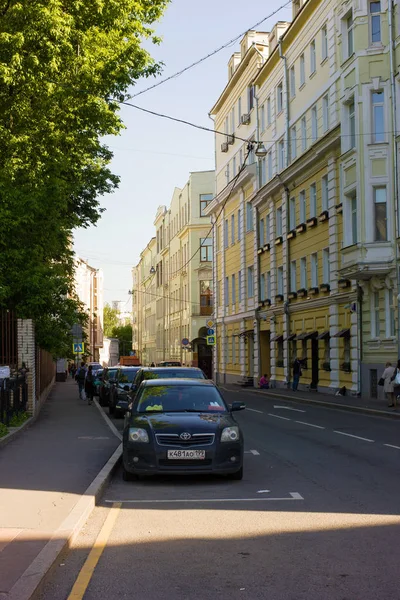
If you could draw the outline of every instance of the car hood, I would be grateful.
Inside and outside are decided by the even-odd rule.
[[[143,427],[148,426],[156,433],[180,433],[183,431],[190,433],[213,432],[221,428],[238,424],[229,413],[216,414],[210,413],[183,413],[165,413],[139,414],[133,415],[132,425],[138,427]]]

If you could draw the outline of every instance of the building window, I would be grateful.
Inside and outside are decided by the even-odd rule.
[[[354,50],[354,27],[353,14],[351,10],[345,18],[343,23],[344,27],[344,33],[345,33],[344,37],[345,41],[344,50],[344,59],[349,58],[353,54]]]
[[[233,135],[235,132],[235,109],[236,108],[232,107],[231,112],[231,120],[230,133]]]
[[[296,261],[294,260],[295,261],[291,261],[290,270],[290,291],[294,293],[297,289],[297,272]]]
[[[238,233],[237,238],[239,242],[241,239],[241,209],[238,209],[237,219]]]
[[[268,175],[268,179],[269,181],[272,177],[273,170],[272,165],[272,151],[269,151],[267,157],[267,166],[268,170],[267,171]]]
[[[318,133],[317,110],[317,106],[314,106],[311,110],[311,130],[312,140],[314,143],[317,139]]]
[[[266,295],[267,299],[271,299],[271,273],[269,270],[266,274]]]
[[[272,122],[271,102],[271,97],[268,97],[267,100],[267,125],[270,126]]]
[[[278,144],[278,162],[279,170],[283,170],[284,169],[285,155],[285,151],[284,140],[280,140]]]
[[[242,110],[241,101],[241,97],[239,97],[238,100],[238,125],[242,124],[241,123]]]
[[[264,219],[260,219],[259,224],[259,247],[263,247],[265,243],[265,236],[264,223]]]
[[[236,302],[236,278],[235,274],[232,274],[231,279],[231,298],[232,304],[235,304]]]
[[[266,242],[269,242],[271,233],[270,231],[271,221],[271,216],[269,212],[266,216]]]
[[[327,95],[325,96],[324,96],[322,100],[323,118],[323,131],[326,132],[329,128],[329,96]]]
[[[242,301],[242,272],[243,271],[239,270],[238,275],[238,300],[240,304]]]
[[[236,156],[234,156],[232,162],[232,176],[234,177],[236,174]]]
[[[263,104],[260,109],[260,115],[261,127],[261,131],[264,131],[265,129],[265,108],[264,104]]]
[[[210,281],[200,281],[200,315],[211,315],[213,311],[213,303],[212,282]]]
[[[283,86],[282,81],[277,87],[277,113],[279,114],[283,109]]]
[[[310,44],[310,77],[316,70],[316,44],[314,39]]]
[[[316,185],[314,182],[310,187],[310,218],[316,217],[317,215],[317,200]]]
[[[325,248],[327,249],[323,249],[322,253],[323,259],[323,283],[328,284],[330,284],[330,263],[329,252],[329,248]]]
[[[297,139],[296,126],[293,126],[291,130],[291,158],[292,160],[296,159],[297,153]]]
[[[300,89],[305,83],[305,58],[304,54],[301,54],[300,59]]]
[[[322,196],[322,211],[324,211],[328,210],[328,175],[324,175],[321,180]]]
[[[305,223],[306,219],[306,193],[303,189],[300,193],[300,223]]]
[[[266,184],[267,179],[266,166],[266,159],[264,156],[261,160],[261,184],[262,186]]]
[[[296,201],[295,197],[291,197],[289,201],[289,229],[291,230],[295,229],[296,225]]]
[[[234,244],[235,242],[235,217],[233,213],[231,216],[231,244]]]
[[[225,117],[224,126],[224,132],[228,140],[229,132],[229,120],[228,116]]]
[[[252,206],[250,202],[247,202],[246,207],[246,228],[247,232],[252,231],[254,227],[253,218],[253,210]]]
[[[372,303],[371,312],[371,333],[372,337],[376,338],[380,337],[380,321],[379,292],[377,291],[372,293],[371,298]]]
[[[283,282],[284,284],[283,271],[283,266],[279,266],[277,270],[277,287],[278,295],[283,295],[284,291],[284,287]]]
[[[370,20],[370,35],[372,44],[380,44],[381,40],[381,2],[372,0],[369,4]]]
[[[249,86],[248,89],[248,112],[249,112],[253,109],[254,105],[254,86]]]
[[[290,97],[293,98],[295,97],[296,93],[295,71],[295,67],[293,65],[290,70]]]
[[[242,148],[240,148],[239,153],[239,169],[241,169],[243,164],[243,152]]]
[[[265,275],[263,274],[261,274],[260,279],[260,301],[264,301],[266,299],[265,294]]]
[[[232,364],[236,364],[236,336],[232,336]]]
[[[387,241],[387,201],[386,186],[373,187],[374,211],[374,224],[375,230],[374,237],[375,241]]]
[[[348,112],[349,134],[349,149],[356,148],[356,128],[355,107],[355,103],[353,98],[348,105]]]
[[[301,143],[302,151],[304,152],[307,148],[307,127],[306,118],[304,115],[301,120]]]
[[[247,292],[248,298],[252,298],[254,295],[254,270],[253,266],[249,266],[247,270]]]
[[[346,237],[348,245],[352,245],[357,243],[358,239],[357,214],[357,197],[356,192],[346,196],[346,214],[348,222],[346,229]]]
[[[228,306],[229,304],[229,277],[225,277],[224,295],[225,297],[225,306]]]
[[[203,262],[211,262],[212,260],[212,240],[209,238],[200,238],[200,260]]]
[[[213,194],[200,194],[200,216],[205,216],[204,212],[208,205],[213,199]]]
[[[386,336],[387,338],[391,337],[395,337],[396,333],[395,328],[395,315],[394,296],[392,288],[385,291],[386,313],[386,320],[385,318],[386,326]]]
[[[328,56],[328,41],[327,30],[327,26],[325,25],[321,30],[321,49],[322,61],[324,61]]]
[[[226,184],[228,184],[230,180],[230,166],[229,161],[226,166],[225,177],[226,175]]]
[[[384,91],[372,92],[372,109],[373,131],[373,143],[385,142],[384,112]]]
[[[306,289],[307,289],[307,261],[306,257],[304,257],[300,259],[300,287]]]
[[[311,256],[311,286],[314,287],[318,287],[318,257],[317,253],[313,253]]]
[[[277,237],[282,236],[282,207],[280,207],[276,209],[276,233]]]
[[[228,248],[229,243],[228,236],[228,219],[225,219],[224,224],[224,247],[225,249]]]

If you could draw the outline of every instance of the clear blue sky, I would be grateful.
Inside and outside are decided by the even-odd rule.
[[[121,178],[119,189],[114,194],[101,198],[101,204],[106,210],[96,227],[77,231],[75,237],[75,249],[79,256],[88,260],[91,265],[104,271],[104,301],[118,300],[129,301],[128,291],[131,287],[131,266],[137,264],[140,252],[155,233],[153,222],[157,207],[162,204],[169,205],[174,188],[185,184],[191,171],[214,169],[214,135],[153,116],[123,106],[121,113],[126,128],[119,137],[106,139],[115,156],[111,167]],[[195,61],[250,27],[284,3],[284,0],[255,0],[245,3],[234,0],[175,0],[169,6],[162,21],[155,25],[156,33],[163,38],[161,45],[150,48],[151,53],[157,61],[163,61],[165,65],[161,78],[166,77]],[[227,83],[227,65],[230,55],[240,47],[237,42],[179,77],[135,98],[133,102],[146,108],[188,120],[204,126],[213,127],[207,114]],[[258,27],[262,31],[269,31],[277,21],[291,19],[291,7],[289,6]],[[135,92],[154,83],[155,79],[138,81]]]

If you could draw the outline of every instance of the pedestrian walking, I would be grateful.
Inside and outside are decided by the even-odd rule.
[[[293,391],[297,391],[300,378],[302,374],[301,365],[301,364],[300,360],[296,357],[293,363],[293,380],[292,389]]]
[[[395,375],[395,369],[390,362],[386,362],[386,367],[382,375],[381,380],[383,380],[383,386],[386,399],[388,403],[388,407],[394,407],[396,403],[394,396],[394,382],[392,381]]]
[[[76,382],[77,380],[79,393],[79,398],[83,399],[83,393],[85,384],[86,372],[86,368],[85,363],[86,362],[82,361],[80,366],[77,370],[75,377]]]
[[[85,385],[85,390],[86,396],[88,400],[88,404],[91,405],[93,401],[94,393],[94,380],[93,369],[92,365],[89,365],[88,370],[86,374]]]

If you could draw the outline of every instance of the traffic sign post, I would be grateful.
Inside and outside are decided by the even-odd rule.
[[[78,343],[73,343],[73,353],[76,354],[82,354],[84,351],[84,343],[82,342],[76,342]]]
[[[207,345],[212,346],[214,346],[216,342],[215,341],[215,335],[208,335],[206,339],[207,339]]]
[[[207,328],[212,328],[214,326],[214,322],[211,320],[209,320],[206,322]]]
[[[215,334],[215,330],[213,328],[209,328],[207,331],[207,336],[213,336]]]
[[[183,347],[184,346],[190,345],[188,344],[190,343],[188,338],[183,338],[181,344],[182,342]]]

